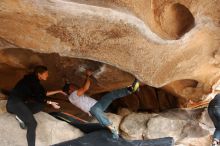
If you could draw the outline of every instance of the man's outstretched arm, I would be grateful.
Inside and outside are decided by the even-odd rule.
[[[77,95],[79,96],[83,95],[89,88],[91,83],[91,81],[89,77],[93,74],[92,73],[91,71],[87,71],[86,74],[87,74],[87,78],[85,83],[84,86],[77,91]]]

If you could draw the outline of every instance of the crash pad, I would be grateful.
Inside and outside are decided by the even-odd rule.
[[[112,135],[110,131],[106,128],[102,126],[98,123],[90,123],[79,118],[73,115],[67,113],[57,112],[52,112],[54,113],[49,113],[53,116],[58,119],[65,121],[75,127],[78,128],[86,134],[82,137],[72,140],[53,145],[54,146],[172,146],[174,145],[174,141],[172,137],[168,137],[156,139],[146,140],[133,140],[135,141],[126,140],[121,137],[120,136],[117,140],[112,138]]]
[[[141,140],[129,141],[122,138],[121,137],[117,140],[112,138],[112,134],[107,130],[101,130],[93,132],[92,132],[81,137],[73,140],[68,141],[53,145],[54,146],[173,146],[174,144],[173,138],[172,137],[168,137],[156,139],[146,140]]]

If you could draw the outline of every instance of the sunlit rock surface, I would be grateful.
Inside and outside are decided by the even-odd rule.
[[[195,0],[193,1],[182,0],[174,1],[170,0],[166,1],[146,0],[116,0],[112,1],[90,0],[92,1],[56,0],[51,1],[19,0],[15,1],[9,0],[2,0],[0,3],[0,11],[1,65],[2,75],[8,69],[8,76],[13,76],[16,70],[18,77],[22,69],[26,69],[30,64],[37,63],[47,64],[49,58],[42,60],[33,54],[27,58],[22,55],[18,55],[21,48],[37,52],[55,55],[58,58],[53,58],[48,64],[53,64],[58,70],[62,70],[65,64],[56,64],[54,60],[65,58],[64,56],[72,58],[80,58],[89,59],[108,64],[119,69],[134,75],[144,83],[154,87],[163,87],[170,92],[180,97],[189,98],[200,98],[204,95],[209,93],[212,85],[218,80],[220,75],[219,66],[219,46],[220,42],[219,15],[219,9],[220,1]],[[112,88],[117,88],[129,84],[133,77],[128,77]],[[75,75],[67,70],[63,76]],[[13,53],[6,53],[8,48]],[[10,71],[11,68],[16,69],[14,72]],[[110,80],[115,80],[112,76]],[[26,60],[22,61],[23,56]],[[119,82],[117,79],[115,84]]]
[[[179,107],[185,107],[190,100],[195,101],[206,100],[209,93],[214,93],[215,88],[212,86],[220,79],[220,0],[215,0],[211,1],[207,0],[133,0],[110,0],[106,1],[100,0],[46,0],[42,1],[30,0],[0,0],[0,89],[11,90],[17,81],[26,73],[32,69],[35,64],[43,64],[48,66],[50,76],[48,81],[43,83],[47,90],[57,89],[61,88],[65,81],[71,81],[78,87],[84,84],[85,78],[84,72],[86,68],[96,72],[92,78],[92,85],[88,94],[98,99],[106,92],[127,86],[131,84],[135,77],[139,79],[143,84],[140,92],[131,96],[121,99],[112,105],[121,108],[125,107],[129,110],[125,115],[132,111],[146,111],[159,112],[170,108]],[[187,145],[189,140],[194,145],[207,144],[210,135],[200,127],[194,131],[200,131],[200,141],[188,133],[184,133],[186,136],[181,139],[178,134],[176,138],[180,145]],[[63,111],[71,112],[82,117],[87,117],[87,115],[82,115],[81,111],[69,103],[66,97],[58,95],[52,98],[60,103]],[[155,134],[144,133],[133,137],[156,137]],[[184,125],[184,122],[178,126],[185,125],[183,129],[189,127],[198,127],[198,123],[192,123]],[[167,120],[162,116],[156,116],[158,120],[164,120],[168,123],[178,123],[177,121]],[[173,129],[168,129],[171,133]],[[179,112],[180,115],[185,113]]]
[[[43,146],[50,145],[73,139],[80,137],[84,135],[80,130],[70,125],[65,122],[58,120],[46,113],[41,112],[41,113],[36,114],[35,117],[38,123],[36,131],[36,145],[39,146]],[[27,131],[20,128],[18,122],[15,118],[15,116],[8,113],[4,113],[0,114],[0,124],[5,126],[0,126],[1,136],[0,138],[2,146],[10,146],[14,145],[19,146],[23,146],[27,145],[26,134]]]

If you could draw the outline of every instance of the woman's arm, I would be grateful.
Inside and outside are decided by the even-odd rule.
[[[55,90],[53,91],[47,91],[46,96],[49,96],[60,93],[60,94],[67,95],[66,93],[61,90]]]
[[[56,102],[51,101],[47,101],[46,103],[53,106],[53,108],[58,109],[60,108],[59,104]]]

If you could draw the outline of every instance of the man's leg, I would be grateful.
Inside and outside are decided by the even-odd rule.
[[[90,110],[90,112],[92,115],[93,116],[96,118],[103,127],[106,127],[112,132],[113,136],[114,139],[118,139],[119,138],[118,131],[117,129],[116,131],[116,128],[112,126],[112,122],[109,122],[111,121],[107,118],[102,109],[102,107],[100,107],[100,104],[97,104],[93,106]]]
[[[103,110],[101,111],[105,111],[112,102],[114,100],[119,98],[124,97],[130,94],[130,92],[126,89],[128,88],[123,88],[121,89],[115,90],[104,95],[96,104],[100,106],[99,107]]]
[[[116,90],[113,91],[104,95],[94,106],[99,106],[97,107],[101,108],[102,111],[105,111],[110,104],[111,104],[113,100],[126,96],[137,91],[138,89],[139,91],[139,82],[136,78],[135,80],[132,84],[132,85],[126,88],[124,88]]]
[[[112,126],[112,122],[105,116],[104,112],[107,108],[112,102],[114,100],[128,95],[138,90],[139,86],[139,83],[136,79],[132,85],[133,86],[127,87],[129,88],[124,88],[112,91],[112,92],[106,94],[90,109],[90,113],[97,119],[102,126],[105,126],[109,128],[113,134],[113,138],[118,138],[118,131]],[[132,89],[130,92],[129,89]]]
[[[129,95],[131,92],[128,91],[127,88],[125,88],[121,89],[115,90],[105,95],[90,109],[90,113],[97,119],[102,126],[105,126],[109,128],[113,134],[113,138],[118,139],[118,131],[114,128],[116,127],[112,127],[112,122],[105,116],[104,112],[107,108],[112,102],[114,100],[118,98],[120,98]]]
[[[103,127],[107,126],[112,124],[106,116],[103,111],[99,104],[97,104],[93,106],[90,110],[91,115],[94,116]]]
[[[37,123],[31,111],[23,102],[18,102],[20,103],[10,104],[12,105],[7,105],[7,110],[12,113],[18,116],[18,118],[22,120],[25,124],[27,127],[27,132],[26,136],[27,138],[28,146],[35,146],[35,141],[36,133],[35,135],[37,124]]]

